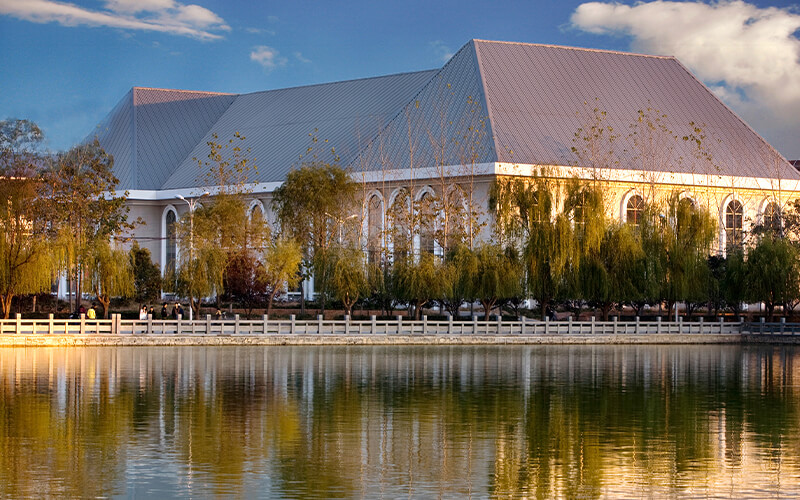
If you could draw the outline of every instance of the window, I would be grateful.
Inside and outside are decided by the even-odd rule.
[[[393,257],[395,262],[399,262],[407,256],[410,249],[411,238],[410,237],[410,196],[407,190],[402,189],[396,195],[389,209],[389,216],[391,220],[391,233],[393,248]]]
[[[780,206],[775,202],[769,202],[765,208],[763,215],[763,224],[765,228],[776,233],[780,232],[782,223],[781,220],[781,213]]]
[[[627,204],[626,215],[626,222],[638,227],[641,223],[644,209],[644,201],[642,197],[638,195],[630,197]]]
[[[743,233],[743,205],[738,201],[733,199],[727,206],[725,212],[725,223],[726,243],[728,247],[737,246],[742,245]]]
[[[433,196],[426,191],[419,200],[420,210],[419,209],[420,223],[420,254],[425,253],[434,253],[434,235],[436,216],[434,209]]]
[[[177,218],[174,210],[169,210],[166,215],[165,221],[166,225],[166,244],[165,265],[164,272],[176,270],[177,250]]]
[[[368,202],[367,252],[368,262],[371,264],[378,263],[380,259],[381,239],[382,213],[382,201],[378,195],[373,195]]]

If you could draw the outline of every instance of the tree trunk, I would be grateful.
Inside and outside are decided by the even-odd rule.
[[[484,317],[485,321],[489,321],[490,319],[490,314],[496,302],[496,299],[490,299],[486,300],[481,300],[481,304],[483,305],[485,314]]]
[[[108,319],[109,310],[110,302],[110,298],[111,297],[98,295],[97,300],[99,301],[103,308],[103,319]]]
[[[13,298],[13,293],[6,293],[0,297],[0,305],[2,305],[2,310],[4,319],[9,319],[10,316],[11,302]]]

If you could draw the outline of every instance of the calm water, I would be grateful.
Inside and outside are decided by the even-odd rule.
[[[549,347],[277,347],[0,349],[0,495],[6,497],[78,496],[83,497],[176,497],[237,496],[285,498],[578,497],[767,497],[800,496],[800,349],[780,347],[625,346]]]

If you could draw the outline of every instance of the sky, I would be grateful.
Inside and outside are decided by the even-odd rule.
[[[549,44],[675,56],[788,159],[800,159],[800,1],[654,1],[628,2],[437,0],[395,2],[387,0],[269,1],[215,0],[104,0],[65,2],[46,0],[0,0],[0,118],[25,118],[37,122],[45,132],[49,150],[65,150],[85,138],[133,86],[241,93],[437,68],[471,38]]]

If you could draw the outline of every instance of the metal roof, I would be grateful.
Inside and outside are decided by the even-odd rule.
[[[97,135],[104,148],[113,155],[121,189],[168,189],[201,187],[201,170],[194,158],[206,159],[213,133],[224,143],[237,131],[247,138],[241,143],[259,170],[251,182],[281,182],[317,137],[314,152],[320,160],[331,161],[333,146],[342,166],[397,169],[490,162],[589,166],[607,159],[586,154],[589,145],[577,133],[599,123],[615,141],[600,141],[599,151],[613,150],[617,162],[602,167],[799,180],[800,173],[674,58],[544,45],[473,40],[465,44],[442,69],[237,95],[172,90],[133,88],[100,125]],[[640,111],[649,111],[669,133],[654,132],[637,125]],[[682,140],[692,132],[689,123],[696,123],[695,135],[703,135],[700,151],[692,140]]]
[[[199,186],[202,172],[193,158],[205,159],[209,151],[208,143],[215,132],[224,143],[237,131],[246,137],[241,146],[251,150],[250,156],[257,167],[257,174],[247,179],[252,182],[281,182],[311,145],[313,135],[318,139],[314,152],[320,160],[331,161],[333,157],[329,148],[334,147],[342,165],[349,164],[362,146],[371,140],[385,123],[435,74],[436,70],[426,71],[276,90],[240,95],[219,119],[184,157],[168,180],[163,185],[164,189],[191,187]]]
[[[604,165],[613,168],[789,179],[800,179],[796,170],[674,58],[544,45],[482,41],[476,40],[473,45],[480,65],[497,153],[497,161],[533,164],[588,166],[587,141],[575,137],[578,129],[590,130],[596,116],[602,116],[600,126],[611,127],[616,138],[611,145],[601,140],[601,149],[613,150],[620,163]],[[639,111],[649,110],[652,116],[659,115],[665,129],[679,139],[668,140],[659,133],[643,133],[644,127],[636,127]],[[692,141],[682,139],[692,132],[691,122],[696,124],[704,138],[701,153]],[[661,145],[659,153],[653,153],[653,147],[643,146],[647,139]],[[573,147],[584,154],[576,156]],[[635,139],[644,136],[645,141]]]

